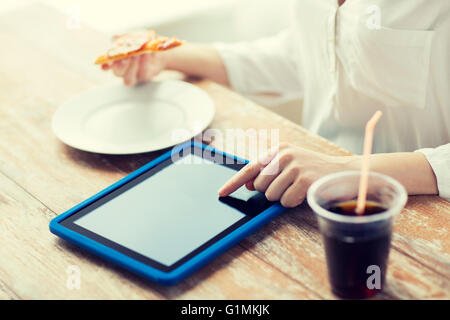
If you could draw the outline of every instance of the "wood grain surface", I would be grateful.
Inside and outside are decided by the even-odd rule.
[[[153,284],[77,248],[51,234],[47,227],[51,219],[118,180],[165,151],[127,156],[111,156],[84,152],[68,147],[57,140],[51,130],[51,118],[57,107],[70,97],[85,90],[116,81],[111,74],[100,71],[93,63],[93,59],[106,48],[109,40],[107,36],[82,25],[80,29],[66,28],[67,16],[42,5],[32,5],[0,17],[0,243],[0,299],[274,299],[334,299],[328,284],[323,246],[314,216],[306,203],[288,211],[178,285],[167,287]],[[450,203],[434,195],[409,197],[408,203],[397,219],[389,261],[386,290],[378,299],[450,299]],[[210,127],[223,134],[229,129],[256,130],[277,130],[280,140],[325,153],[345,156],[351,153],[311,133],[286,119],[211,81],[192,81],[209,94],[216,104],[216,116]],[[80,290],[69,290],[66,285],[69,266],[77,266],[82,274]],[[248,157],[248,150],[239,150],[224,141],[212,140],[207,142],[243,157]]]

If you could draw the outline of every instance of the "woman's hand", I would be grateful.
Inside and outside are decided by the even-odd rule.
[[[123,78],[125,85],[131,86],[143,82],[149,81],[164,69],[178,71],[187,75],[203,78],[207,78],[228,87],[229,83],[228,76],[223,62],[219,54],[214,47],[206,44],[199,44],[187,43],[179,47],[162,52],[155,52],[116,61],[112,63],[102,65],[102,70],[112,70],[116,76]]]
[[[128,86],[132,86],[136,84],[149,81],[165,68],[164,56],[165,52],[155,52],[153,53],[148,53],[115,61],[111,63],[102,65],[102,70],[112,70],[116,76],[123,78],[124,84]]]
[[[331,156],[308,150],[288,144],[281,144],[277,150],[270,152],[258,161],[247,165],[228,181],[219,191],[219,196],[227,196],[245,184],[248,189],[264,192],[269,201],[275,201],[280,200],[281,204],[286,207],[294,207],[302,203],[305,198],[307,190],[314,181],[324,176],[335,172],[347,170],[357,170],[357,157],[351,156]]]

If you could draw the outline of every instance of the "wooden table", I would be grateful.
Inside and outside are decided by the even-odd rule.
[[[109,38],[84,26],[79,29],[66,28],[67,17],[44,6],[34,5],[0,17],[0,299],[51,299],[55,298],[110,299],[326,299],[334,298],[328,285],[323,247],[315,218],[309,208],[304,204],[285,213],[178,285],[171,287],[155,285],[81,250],[51,234],[48,229],[49,220],[99,191],[156,157],[160,152],[128,156],[108,156],[83,152],[66,146],[57,140],[51,130],[51,118],[57,107],[68,98],[82,91],[114,80],[112,76],[101,71],[92,64],[93,58],[107,46]],[[387,278],[388,286],[379,299],[427,298],[450,299],[450,203],[437,197],[418,196],[410,197],[407,205],[396,222]],[[329,154],[345,155],[350,153],[314,135],[289,121],[210,81],[194,82],[211,96],[217,106],[217,114],[211,126],[222,131],[231,128],[280,129],[280,140]],[[81,286],[79,290],[67,288],[68,268],[73,265],[78,266],[81,272]]]

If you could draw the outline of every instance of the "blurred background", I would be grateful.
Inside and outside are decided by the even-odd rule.
[[[110,35],[141,28],[151,28],[156,30],[159,34],[177,37],[188,41],[205,43],[219,41],[227,42],[246,41],[276,34],[288,25],[291,5],[294,0],[285,0],[281,1],[271,0],[126,0],[120,1],[100,0],[0,0],[0,15],[27,5],[38,3],[52,7],[71,17],[72,23],[85,25]],[[282,101],[273,97],[251,96],[250,98],[297,123],[301,123],[301,101]]]

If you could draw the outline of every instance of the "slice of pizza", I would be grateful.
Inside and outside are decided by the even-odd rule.
[[[95,64],[102,64],[111,62],[125,58],[139,55],[150,52],[154,52],[165,51],[182,45],[184,42],[179,40],[174,37],[163,37],[156,35],[155,31],[151,30],[146,30],[120,35],[114,37],[112,46],[105,54],[100,56],[95,60]]]

